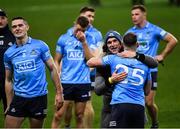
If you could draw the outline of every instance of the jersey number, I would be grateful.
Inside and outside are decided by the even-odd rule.
[[[138,79],[135,79],[140,81],[136,82],[138,81],[134,82],[136,81],[132,82],[128,82],[128,79],[126,79],[120,82],[124,84],[131,83],[133,85],[134,85],[138,86],[143,84],[144,83],[144,79],[142,75],[144,74],[144,71],[140,69],[133,69],[132,74],[131,76]],[[120,64],[119,63],[116,67],[116,69],[121,69],[119,68],[124,69],[122,70],[128,74],[129,70],[127,66]]]

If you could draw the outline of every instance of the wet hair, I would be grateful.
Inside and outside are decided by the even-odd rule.
[[[136,45],[137,41],[137,36],[133,33],[129,32],[131,33],[127,33],[123,38],[123,41],[124,45],[128,47],[132,47]]]
[[[139,9],[143,12],[146,12],[146,7],[143,5],[135,5],[130,9],[132,10]]]
[[[89,24],[89,20],[85,17],[83,16],[79,16],[76,20],[76,24],[79,24],[82,28],[86,28]]]
[[[95,12],[95,9],[92,7],[84,6],[86,7],[81,8],[80,10],[80,14],[83,13],[88,12],[86,11]]]

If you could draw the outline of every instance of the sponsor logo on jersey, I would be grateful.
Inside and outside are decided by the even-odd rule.
[[[67,58],[70,60],[84,60],[84,56],[83,51],[79,50],[68,50],[67,53]]]
[[[15,68],[18,73],[30,71],[32,71],[36,69],[35,60],[33,59],[31,60],[29,60],[17,62],[15,64]]]

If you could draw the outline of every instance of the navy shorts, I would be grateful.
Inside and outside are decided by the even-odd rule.
[[[77,102],[84,102],[90,100],[91,95],[90,91],[91,87],[91,84],[62,84],[63,88],[64,101],[65,100],[69,100]]]
[[[11,102],[9,110],[8,110],[6,115],[8,115],[16,117],[28,117],[38,119],[44,119],[46,117],[47,113],[47,95],[40,96],[31,98],[26,98],[15,95],[14,96],[12,102]]]
[[[144,128],[144,106],[138,104],[122,103],[123,104],[118,104],[112,105],[112,109],[111,114],[109,126],[111,128]]]
[[[151,72],[152,85],[151,90],[157,90],[157,78],[158,72]]]

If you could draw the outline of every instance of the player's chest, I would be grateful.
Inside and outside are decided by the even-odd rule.
[[[21,47],[19,47],[14,50],[11,58],[12,59],[12,63],[15,64],[18,62],[21,62],[29,60],[33,60],[35,61],[39,59],[40,57],[40,51],[39,49],[35,47],[31,47],[27,46],[28,47],[23,46]]]

